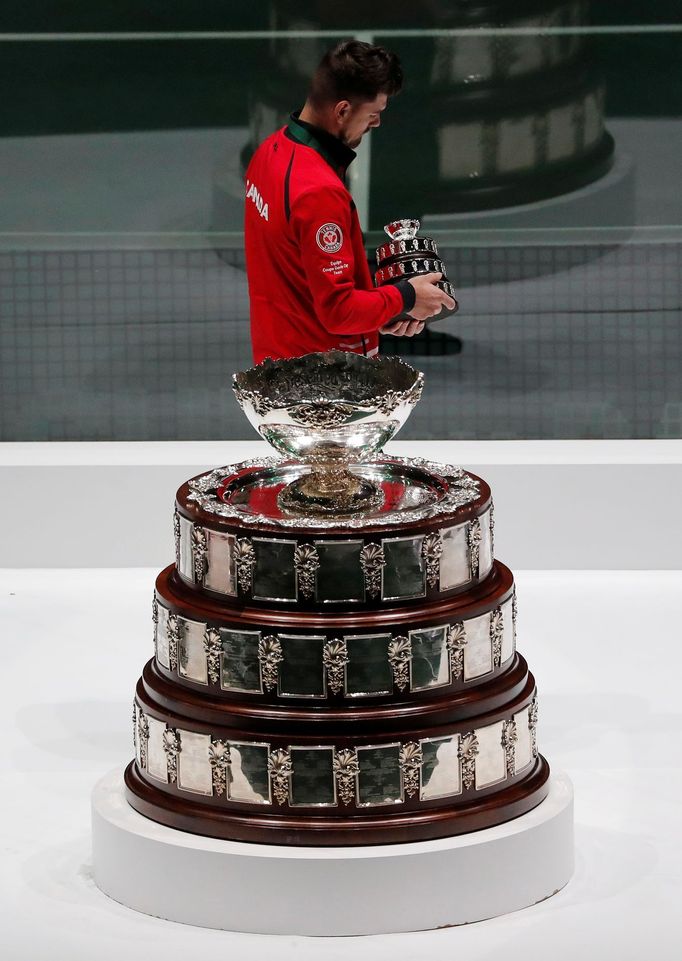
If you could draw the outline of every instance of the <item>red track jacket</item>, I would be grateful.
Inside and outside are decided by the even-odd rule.
[[[371,355],[378,351],[378,329],[402,312],[406,301],[399,285],[373,289],[356,208],[344,183],[345,169],[356,154],[339,140],[292,117],[289,124],[266,139],[256,151],[246,173],[245,247],[249,290],[251,332],[254,360],[257,364],[267,357],[283,358],[336,348]]]

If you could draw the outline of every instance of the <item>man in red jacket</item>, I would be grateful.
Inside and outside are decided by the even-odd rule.
[[[345,183],[346,171],[364,134],[378,125],[389,96],[399,92],[403,74],[397,57],[382,48],[358,41],[345,41],[326,54],[315,73],[304,109],[292,115],[289,124],[266,139],[256,151],[246,173],[245,247],[249,288],[252,347],[256,364],[268,357],[277,359],[336,348],[372,356],[377,353],[379,332],[409,337],[422,330],[424,320],[439,313],[443,306],[453,310],[455,302],[435,285],[441,274],[428,274],[378,289],[373,287],[355,205]]]

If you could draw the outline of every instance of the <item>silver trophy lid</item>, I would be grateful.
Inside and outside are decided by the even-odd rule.
[[[392,241],[408,240],[416,237],[420,227],[420,221],[415,219],[400,219],[385,225],[384,230]]]

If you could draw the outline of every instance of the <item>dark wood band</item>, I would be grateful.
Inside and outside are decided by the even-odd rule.
[[[174,726],[186,724],[199,731],[224,736],[266,737],[277,742],[284,742],[294,736],[312,744],[331,737],[343,743],[370,741],[377,736],[402,734],[406,739],[437,736],[439,725],[482,726],[517,712],[532,698],[535,682],[524,658],[516,653],[508,669],[486,684],[483,690],[463,690],[456,695],[422,691],[418,699],[372,705],[356,703],[330,706],[314,704],[278,705],[212,696],[206,692],[199,693],[183,687],[161,675],[153,659],[147,663],[137,686],[137,697],[146,712]]]
[[[364,610],[360,604],[343,613],[330,609],[302,610],[300,604],[288,609],[248,606],[240,598],[205,593],[181,580],[174,565],[170,565],[157,576],[156,589],[164,604],[172,611],[190,619],[222,623],[238,624],[243,628],[302,633],[319,631],[362,632],[375,633],[394,630],[398,633],[410,628],[416,622],[426,625],[475,617],[492,610],[506,601],[513,593],[514,583],[512,572],[499,561],[495,561],[489,576],[474,586],[465,585],[458,594],[432,600],[410,601],[408,606],[385,606],[380,609]]]
[[[226,811],[216,807],[210,808],[198,801],[163,792],[141,778],[133,761],[127,768],[125,774],[126,796],[132,807],[144,816],[175,829],[222,839],[269,844],[308,846],[350,846],[401,843],[441,838],[484,829],[519,817],[538,805],[548,794],[549,764],[539,755],[528,773],[495,793],[479,794],[464,803],[443,805],[425,810],[378,811],[355,813],[351,816],[332,817],[328,815],[272,815],[256,812]]]

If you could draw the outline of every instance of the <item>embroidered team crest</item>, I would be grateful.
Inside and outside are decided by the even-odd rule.
[[[316,234],[316,241],[319,248],[324,252],[330,254],[336,253],[341,247],[343,243],[343,234],[341,228],[337,225],[333,223],[324,223],[318,230]]]

